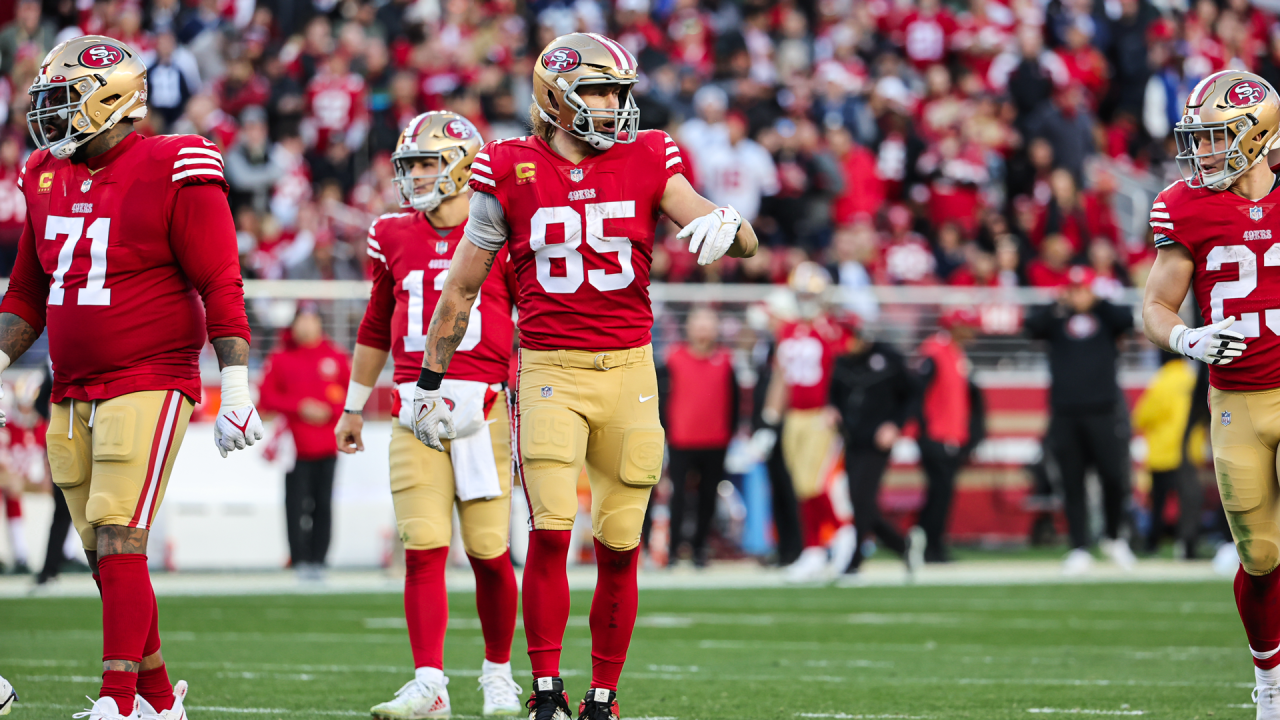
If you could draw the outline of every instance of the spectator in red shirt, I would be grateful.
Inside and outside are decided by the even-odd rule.
[[[12,269],[17,253],[18,243],[25,226],[26,214],[26,205],[24,197],[17,184],[22,166],[22,142],[19,136],[12,134],[7,134],[0,141],[0,276],[8,277]]]
[[[256,73],[251,62],[243,57],[230,64],[228,74],[213,83],[212,91],[218,101],[220,109],[230,116],[239,117],[244,110],[251,106],[263,106],[269,101],[271,88],[266,78]]]
[[[1063,234],[1071,244],[1074,254],[1084,252],[1095,237],[1102,237],[1113,242],[1118,241],[1118,229],[1112,212],[1106,198],[1082,194],[1077,190],[1074,179],[1068,170],[1061,168],[1053,171],[1050,177],[1052,198],[1048,204],[1040,209],[1032,235],[1033,242],[1037,242],[1047,234]]]
[[[957,30],[957,24],[950,12],[943,8],[938,0],[920,0],[918,9],[905,17],[902,26],[904,51],[908,59],[918,70],[922,70],[932,64],[945,61],[949,52],[953,37]]]
[[[1032,287],[1055,288],[1068,284],[1068,272],[1071,260],[1074,253],[1070,241],[1061,234],[1052,234],[1044,238],[1040,245],[1040,256],[1030,262],[1027,269],[1028,282]]]
[[[1108,86],[1110,70],[1104,55],[1090,43],[1089,35],[1078,24],[1072,24],[1066,31],[1066,45],[1057,51],[1072,81],[1079,83],[1088,91],[1091,109],[1097,110],[1099,101],[1105,96]]]
[[[826,135],[829,150],[836,159],[843,177],[843,192],[833,200],[832,209],[833,223],[838,226],[851,223],[861,215],[872,216],[878,213],[886,198],[885,184],[879,175],[876,156],[871,150],[855,142],[849,130],[842,126],[837,126],[827,130]]]
[[[314,305],[305,304],[300,307],[292,326],[282,334],[280,345],[268,358],[260,391],[259,409],[263,412],[275,412],[282,415],[296,448],[297,459],[293,469],[285,476],[285,504],[292,566],[305,578],[317,578],[324,566],[331,535],[333,479],[338,456],[334,428],[341,412],[350,375],[350,357],[324,335],[318,310]]]
[[[658,400],[664,413],[669,449],[669,476],[672,482],[670,505],[670,548],[667,566],[676,565],[683,542],[684,514],[689,491],[697,493],[697,522],[691,545],[694,566],[702,568],[707,564],[707,540],[714,515],[718,486],[724,475],[724,463],[727,447],[737,428],[739,393],[729,352],[717,347],[719,320],[715,312],[705,307],[692,311],[686,322],[686,342],[677,344],[670,353],[659,377],[664,396]]]

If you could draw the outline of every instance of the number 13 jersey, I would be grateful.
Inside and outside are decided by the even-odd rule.
[[[1251,391],[1280,388],[1280,189],[1280,178],[1269,195],[1255,202],[1228,191],[1217,192],[1189,188],[1180,180],[1157,194],[1149,217],[1157,249],[1176,243],[1188,248],[1193,259],[1192,291],[1200,308],[1204,325],[1218,322],[1229,316],[1236,317],[1231,329],[1245,335],[1247,348],[1242,355],[1226,366],[1210,366],[1210,385],[1226,391]]]
[[[472,166],[471,189],[494,195],[501,204],[509,231],[508,246],[518,285],[517,303],[522,348],[533,350],[571,349],[593,351],[630,349],[650,344],[653,316],[648,290],[655,230],[661,212],[660,205],[669,177],[684,170],[679,150],[663,131],[649,130],[638,133],[635,143],[618,144],[575,165],[556,153],[539,136],[492,142],[483,147]]]
[[[422,365],[427,330],[441,294],[454,251],[462,238],[465,223],[440,234],[420,211],[383,215],[370,226],[367,251],[373,267],[373,290],[356,340],[361,344],[393,353],[395,384],[417,381]],[[467,331],[448,367],[447,378],[491,383],[507,380],[513,343],[512,300],[513,284],[508,253],[501,249],[471,311]]]

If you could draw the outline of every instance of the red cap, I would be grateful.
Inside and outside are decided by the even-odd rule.
[[[1096,272],[1090,266],[1078,265],[1070,268],[1068,272],[1068,284],[1076,286],[1091,286],[1096,277]]]
[[[939,319],[939,325],[945,329],[951,329],[960,326],[965,326],[975,328],[981,327],[981,318],[973,308],[966,306],[954,306],[943,310]]]

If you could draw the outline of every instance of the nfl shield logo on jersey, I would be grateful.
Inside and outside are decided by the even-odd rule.
[[[85,180],[82,184],[81,189],[82,193],[87,193],[91,186],[93,180]]]
[[[1258,206],[1251,206],[1249,209],[1249,218],[1256,222],[1260,221],[1263,217],[1264,213],[1262,207]]]
[[[1221,424],[1224,426],[1229,426],[1231,423],[1231,414],[1228,410],[1221,413]]]
[[[436,252],[439,254],[444,254],[448,249],[448,242],[443,240],[436,243]]]
[[[541,395],[543,398],[547,398],[552,397],[553,391],[551,386],[543,386],[541,389]]]
[[[579,168],[574,168],[570,170],[570,179],[574,182],[580,182],[584,177],[584,173],[583,169]]]

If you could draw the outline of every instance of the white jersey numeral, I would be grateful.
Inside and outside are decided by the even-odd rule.
[[[535,254],[536,275],[544,290],[553,294],[570,294],[577,291],[585,279],[598,290],[605,292],[623,289],[634,281],[635,274],[632,262],[632,242],[626,237],[604,237],[604,220],[610,218],[631,218],[635,216],[635,201],[623,201],[589,204],[585,205],[586,243],[598,254],[617,253],[620,270],[614,274],[602,269],[594,269],[584,273],[584,263],[580,248],[582,242],[583,218],[574,208],[567,206],[539,208],[531,218],[530,247]],[[548,226],[557,224],[564,225],[564,242],[550,244],[546,243]],[[552,259],[563,259],[565,267],[565,275],[552,276]]]
[[[404,339],[404,347],[407,352],[425,352],[426,335],[424,331],[429,321],[425,314],[424,280],[425,272],[420,269],[408,272],[401,285],[409,295],[407,314],[408,325]],[[470,313],[467,331],[456,351],[464,352],[472,350],[479,345],[482,338],[482,317],[480,312],[481,294],[478,293]],[[436,292],[441,292],[444,287],[447,270],[438,273],[433,280],[433,287]]]
[[[76,304],[87,306],[109,306],[111,301],[111,290],[105,287],[107,271],[107,253],[111,222],[109,218],[99,218],[89,226],[87,235],[90,240],[90,266],[85,287],[78,290]],[[55,240],[60,236],[67,236],[58,254],[57,264],[53,273],[48,298],[48,305],[63,305],[65,300],[65,276],[72,264],[76,246],[84,233],[84,217],[48,216],[45,227],[44,240]]]
[[[1224,264],[1236,263],[1238,268],[1238,279],[1233,281],[1220,281],[1213,286],[1210,293],[1211,320],[1216,323],[1225,319],[1224,300],[1246,298],[1257,288],[1257,256],[1245,245],[1215,246],[1206,256],[1206,271],[1220,271]],[[1259,313],[1240,313],[1231,329],[1249,338],[1260,336]],[[1263,255],[1263,267],[1280,267],[1280,243],[1275,243]],[[1280,309],[1266,309],[1264,317],[1266,326],[1275,334],[1280,335]]]

